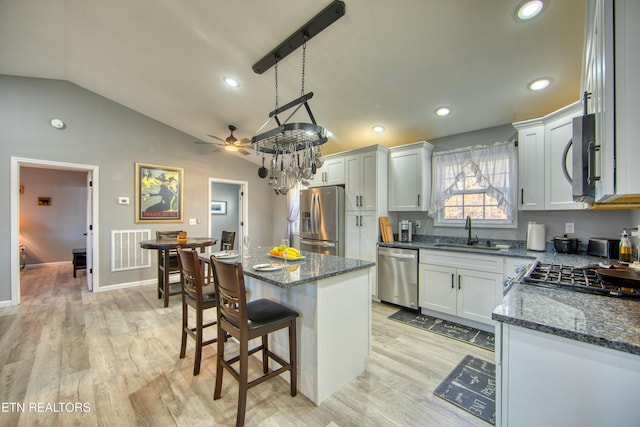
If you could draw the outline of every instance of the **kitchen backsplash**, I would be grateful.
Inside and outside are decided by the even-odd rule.
[[[565,235],[565,224],[569,222],[574,224],[575,232],[568,236],[577,237],[582,245],[586,245],[589,239],[594,237],[619,238],[623,229],[637,227],[640,223],[640,210],[590,211],[585,211],[554,211],[518,212],[518,228],[483,228],[479,226],[473,228],[473,235],[484,241],[488,239],[495,241],[526,241],[527,222],[535,222],[545,224],[546,240],[550,241],[553,237]],[[433,219],[424,212],[388,212],[394,233],[397,233],[398,220],[409,220],[415,224],[416,220],[420,221],[420,228],[414,228],[414,238],[421,236],[436,236],[466,239],[468,231],[462,227],[435,227]],[[638,237],[632,237],[633,246],[638,246]]]

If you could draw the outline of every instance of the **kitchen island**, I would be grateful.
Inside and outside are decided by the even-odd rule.
[[[499,323],[496,329],[496,369],[497,401],[496,426],[566,426],[570,425],[591,426],[613,425],[618,426],[637,426],[640,419],[640,407],[637,403],[640,380],[640,301],[615,298],[523,284],[514,284],[491,317]]]
[[[267,255],[269,248],[256,248],[242,258],[249,301],[266,297],[293,308],[300,313],[297,330],[299,379],[298,390],[317,405],[364,372],[366,359],[370,350],[371,328],[371,279],[373,262],[306,252],[302,252],[304,259],[286,262],[286,266],[274,271],[257,271],[253,266],[266,263],[283,264],[283,260]],[[286,330],[273,335],[270,346],[278,354],[288,354]]]

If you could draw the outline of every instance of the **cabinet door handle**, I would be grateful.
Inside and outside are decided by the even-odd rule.
[[[420,207],[420,194],[418,194],[417,197],[417,206]]]
[[[362,216],[360,216],[360,226],[362,226]]]
[[[452,274],[451,275],[451,288],[453,289],[455,288],[454,283],[454,276],[456,275]]]
[[[461,287],[461,275],[458,275],[458,288],[460,291]]]
[[[524,190],[525,189],[521,188],[521,205],[524,205]]]

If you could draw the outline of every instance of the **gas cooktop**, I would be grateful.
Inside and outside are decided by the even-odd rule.
[[[587,266],[583,268],[559,264],[547,263],[536,261],[527,271],[522,280],[526,283],[534,285],[558,288],[574,291],[616,297],[640,299],[640,293],[638,289],[634,288],[626,288],[604,282],[600,280],[596,272],[596,267],[591,268]]]

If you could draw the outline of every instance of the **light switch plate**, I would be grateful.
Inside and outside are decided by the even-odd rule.
[[[197,222],[197,218],[190,218],[189,221],[189,225],[197,225],[198,221]]]
[[[575,233],[575,224],[573,223],[565,223],[565,233]]]

